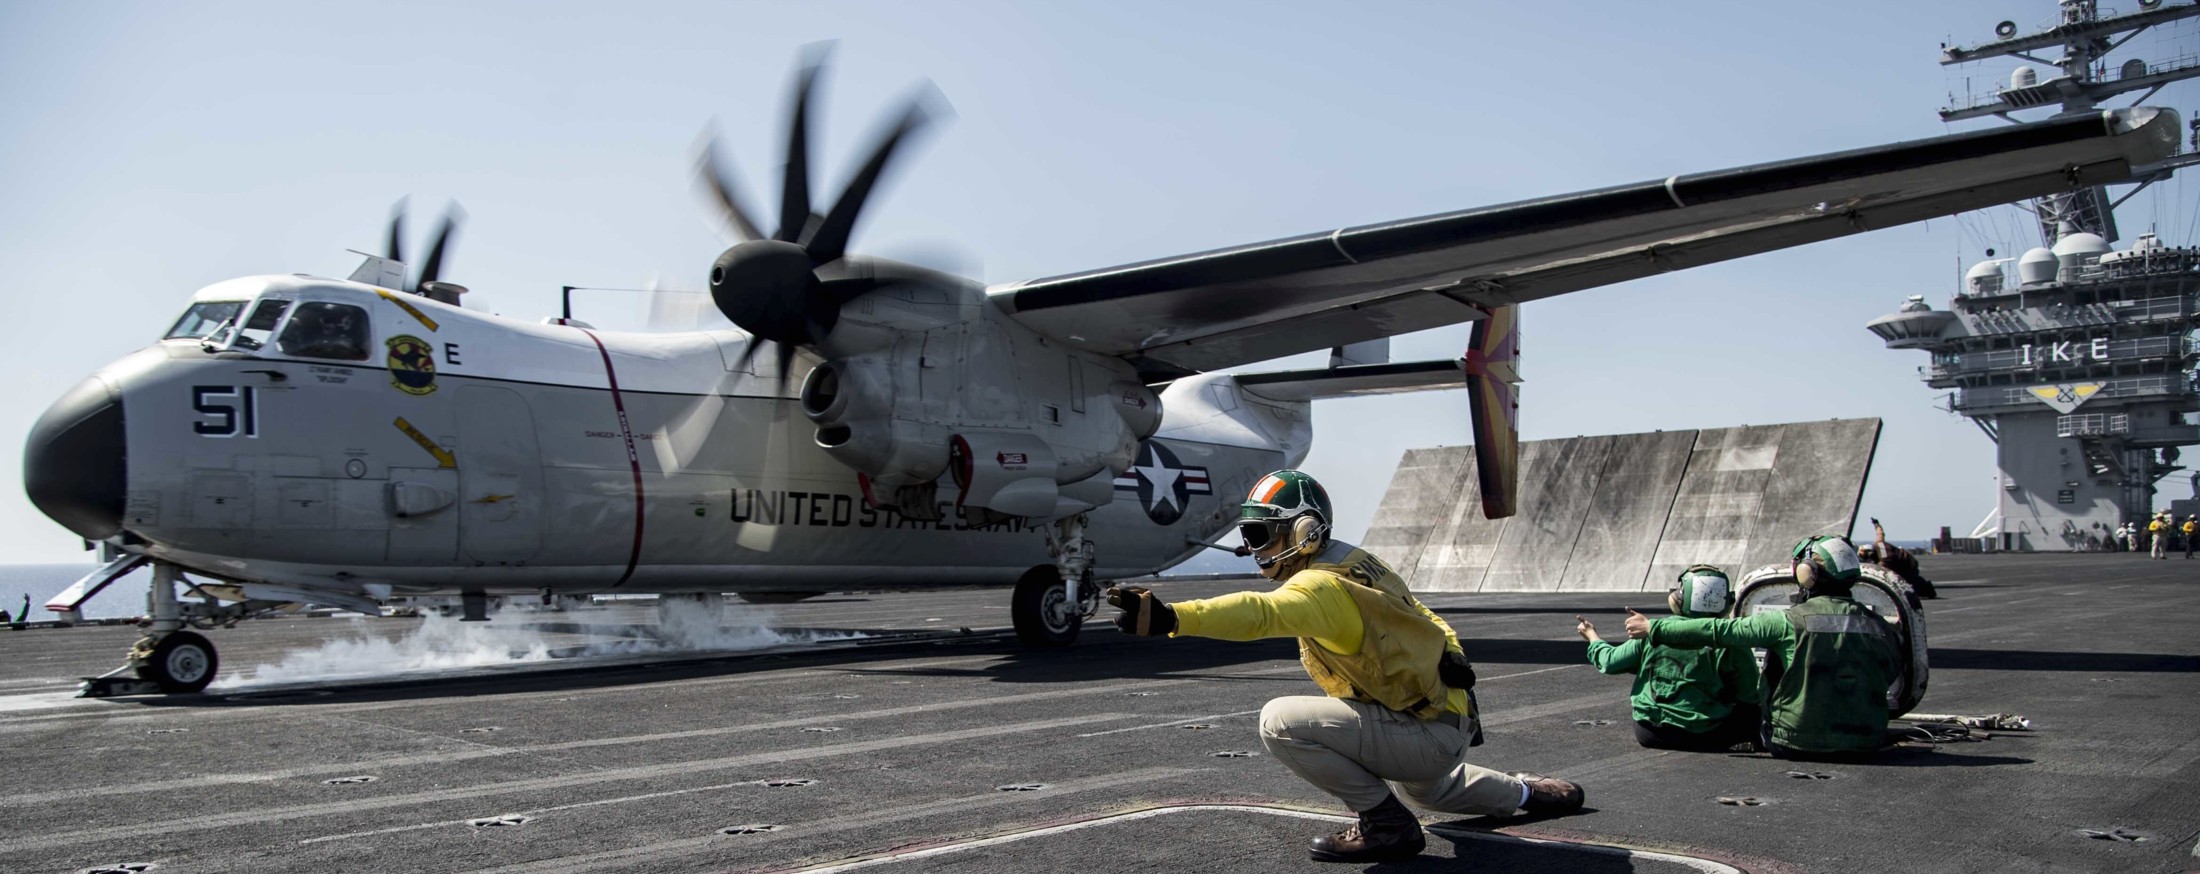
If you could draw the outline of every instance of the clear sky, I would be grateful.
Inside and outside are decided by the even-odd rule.
[[[2028,28],[2054,14],[2047,0],[1803,3],[1338,3],[1330,2],[137,4],[0,2],[0,285],[13,327],[0,351],[0,431],[17,442],[48,403],[95,368],[155,339],[199,286],[250,273],[349,274],[356,249],[378,249],[391,203],[410,194],[416,240],[451,199],[471,215],[444,274],[505,315],[554,315],[560,284],[697,288],[722,245],[691,187],[690,147],[714,117],[756,207],[775,196],[786,82],[803,43],[839,40],[819,122],[821,198],[833,196],[886,108],[928,77],[956,109],[874,201],[853,248],[882,256],[949,253],[995,283],[1307,232],[1940,134],[1947,95],[2007,77],[2010,63],[1941,69],[1938,44],[1983,42],[2002,18]],[[1909,539],[1949,526],[1964,534],[1992,507],[1992,447],[1968,421],[1940,412],[1916,373],[1924,355],[1887,351],[1862,325],[1918,293],[1941,304],[1987,245],[2015,253],[2038,242],[2005,210],[1850,238],[1535,303],[1525,309],[1526,439],[1874,415],[1887,423],[1862,510]],[[1321,403],[1311,469],[1335,494],[1347,537],[1363,530],[1404,448],[1470,442],[1462,394]],[[0,465],[0,563],[79,558],[77,539],[29,506],[14,463]],[[2154,226],[2171,243],[2192,244],[2200,185],[2187,178],[2139,195],[2121,213],[2127,237]],[[1456,357],[1467,333],[1457,326],[1397,340],[1399,359]],[[2131,48],[2150,58],[2195,51],[2192,28],[2140,35]],[[608,325],[632,323],[632,302],[602,295],[581,300],[581,316]],[[2200,91],[2188,82],[2148,101],[2194,116]]]

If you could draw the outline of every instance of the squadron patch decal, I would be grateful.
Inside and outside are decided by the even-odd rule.
[[[392,385],[402,392],[417,396],[429,395],[436,391],[436,375],[432,349],[426,342],[409,335],[398,335],[387,340],[386,362],[391,376]]]

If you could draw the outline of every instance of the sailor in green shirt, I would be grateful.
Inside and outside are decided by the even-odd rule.
[[[1796,759],[1851,759],[1871,754],[1887,745],[1887,688],[1899,673],[1903,657],[1899,636],[1889,624],[1850,596],[1861,573],[1857,549],[1843,537],[1821,536],[1802,540],[1791,553],[1795,578],[1809,597],[1787,610],[1731,619],[1648,618],[1631,611],[1626,624],[1630,638],[1644,641],[1651,647],[1759,646],[1767,651],[1762,677],[1767,691],[1764,745],[1777,757]]]
[[[1142,587],[1108,589],[1107,602],[1122,609],[1116,625],[1130,635],[1249,640],[1297,637],[1302,665],[1323,695],[1283,696],[1269,701],[1260,714],[1260,739],[1271,756],[1305,780],[1339,798],[1358,816],[1350,828],[1312,839],[1308,852],[1314,861],[1356,863],[1406,861],[1422,852],[1426,843],[1418,818],[1399,796],[1421,808],[1458,815],[1565,814],[1581,810],[1585,795],[1575,783],[1531,773],[1498,771],[1465,761],[1468,748],[1479,742],[1478,712],[1470,692],[1476,679],[1452,628],[1412,596],[1404,581],[1376,555],[1330,537],[1330,502],[1321,486],[1300,470],[1280,470],[1259,479],[1241,506],[1240,532],[1262,575],[1283,585],[1270,592],[1243,592],[1168,605]]]
[[[1628,640],[1616,646],[1600,639],[1590,621],[1576,615],[1578,632],[1588,643],[1587,658],[1603,674],[1635,673],[1631,698],[1636,740],[1644,747],[1692,751],[1724,751],[1739,745],[1756,746],[1761,722],[1758,670],[1750,648],[1738,646],[1706,648],[1654,647],[1642,640]],[[1697,618],[1722,616],[1734,603],[1729,577],[1711,565],[1695,565],[1682,572],[1667,597],[1669,609],[1678,616]]]

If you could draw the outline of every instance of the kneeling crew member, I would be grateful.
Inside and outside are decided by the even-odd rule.
[[[1791,553],[1794,575],[1808,598],[1783,612],[1767,612],[1734,619],[1663,618],[1653,622],[1632,610],[1626,624],[1629,636],[1655,647],[1746,646],[1766,649],[1763,679],[1767,692],[1764,746],[1777,757],[1795,759],[1849,759],[1871,754],[1887,745],[1887,689],[1898,674],[1903,656],[1897,631],[1850,596],[1861,571],[1856,549],[1844,537],[1818,536],[1800,542]]]
[[[1473,674],[1451,628],[1411,596],[1404,583],[1382,560],[1350,544],[1329,539],[1331,503],[1321,486],[1303,472],[1283,469],[1262,478],[1241,506],[1240,531],[1263,576],[1284,584],[1270,592],[1244,592],[1169,605],[1142,588],[1111,588],[1107,601],[1121,609],[1118,627],[1135,635],[1197,636],[1236,641],[1297,637],[1303,666],[1326,695],[1271,699],[1261,712],[1260,736],[1266,750],[1303,779],[1343,800],[1359,817],[1351,828],[1313,839],[1309,853],[1315,861],[1362,863],[1411,859],[1426,845],[1420,823],[1386,783],[1422,808],[1453,814],[1567,813],[1580,809],[1585,796],[1576,784],[1531,774],[1508,774],[1466,763],[1463,756],[1479,732],[1471,696]]]
[[[1628,640],[1616,646],[1599,639],[1592,623],[1577,615],[1577,631],[1588,643],[1587,658],[1603,674],[1635,673],[1631,699],[1636,739],[1643,747],[1689,751],[1724,751],[1739,745],[1757,746],[1761,720],[1758,668],[1749,647],[1733,646],[1706,648],[1654,647],[1641,640]],[[1666,602],[1677,617],[1718,618],[1732,606],[1733,596],[1728,577],[1716,567],[1696,564],[1681,573]]]

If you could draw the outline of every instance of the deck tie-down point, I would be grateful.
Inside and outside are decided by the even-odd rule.
[[[1248,758],[1257,756],[1256,752],[1237,750],[1225,750],[1211,753],[1211,757],[1224,758]]]
[[[1030,792],[1041,791],[1049,788],[1049,784],[1039,783],[1023,783],[1019,784],[1007,784],[996,787],[997,791],[1008,792]]]
[[[1716,798],[1716,802],[1721,805],[1743,807],[1760,806],[1766,803],[1763,799],[1746,796],[1721,796]]]
[[[2111,827],[2106,829],[2083,828],[2075,830],[2075,834],[2089,839],[2113,842],[2142,842],[2151,840],[2151,836],[2138,832],[2119,827]]]
[[[479,828],[516,827],[531,822],[535,818],[521,814],[506,814],[496,816],[486,817],[469,820],[467,824],[472,827]]]
[[[774,824],[745,824],[726,827],[717,832],[722,835],[750,835],[781,831],[785,826]]]
[[[378,777],[370,775],[354,775],[356,776],[341,777],[322,781],[326,785],[351,785],[378,782]]]

